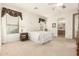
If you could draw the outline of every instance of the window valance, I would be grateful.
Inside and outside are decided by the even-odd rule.
[[[44,22],[47,20],[41,18],[39,18],[39,24],[41,21]]]
[[[22,21],[22,13],[17,11],[15,11],[4,7],[2,8],[1,17],[2,17],[7,13],[11,16],[16,17],[20,16],[20,17]]]

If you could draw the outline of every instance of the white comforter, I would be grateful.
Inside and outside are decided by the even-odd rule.
[[[53,33],[51,32],[40,31],[38,32],[31,32],[27,33],[29,34],[30,41],[31,40],[37,43],[45,43],[53,39]]]

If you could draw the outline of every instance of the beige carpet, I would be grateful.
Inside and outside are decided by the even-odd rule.
[[[0,51],[2,51],[0,55],[5,56],[5,55],[9,56],[7,55],[12,56],[75,56],[76,54],[76,45],[75,40],[70,40],[59,37],[57,38],[55,38],[51,41],[45,44],[38,44],[34,42],[29,40],[29,41],[22,42],[20,41],[9,43],[2,45],[2,50]]]

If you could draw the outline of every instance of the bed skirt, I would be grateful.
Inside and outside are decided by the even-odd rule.
[[[51,32],[40,31],[38,32],[28,32],[29,38],[31,40],[37,43],[41,43],[39,44],[45,43],[53,39],[53,33]]]

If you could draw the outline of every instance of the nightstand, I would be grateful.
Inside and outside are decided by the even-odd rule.
[[[28,33],[21,33],[20,36],[20,40],[23,41],[29,40],[28,37]]]

